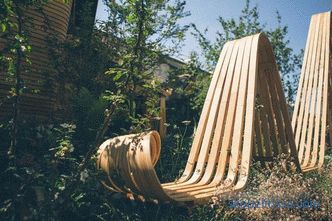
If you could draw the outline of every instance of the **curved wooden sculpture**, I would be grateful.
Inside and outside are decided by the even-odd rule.
[[[288,113],[288,109],[272,49],[267,37],[263,34],[258,34],[226,43],[222,51],[209,88],[195,136],[185,169],[180,179],[170,183],[161,184],[154,169],[160,153],[160,139],[158,133],[154,131],[118,137],[107,140],[100,146],[97,166],[103,169],[108,175],[108,181],[103,182],[111,191],[128,193],[148,199],[156,199],[162,201],[191,202],[203,202],[215,195],[243,189],[247,182],[252,155],[265,161],[282,153],[293,158],[294,165],[299,169],[309,170],[321,166],[323,162],[328,111],[328,85],[331,80],[329,73],[330,69],[331,32],[331,13],[324,13],[314,16],[311,22],[297,100],[292,125]],[[294,137],[292,126],[295,132]]]

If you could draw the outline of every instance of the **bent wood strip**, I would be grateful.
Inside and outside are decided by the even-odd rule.
[[[331,77],[330,71],[331,63],[331,12],[313,15],[310,25],[300,81],[292,122],[289,117],[287,103],[284,95],[278,70],[270,43],[264,34],[258,34],[226,43],[220,55],[218,63],[214,72],[204,105],[198,127],[184,172],[180,179],[169,183],[161,184],[154,169],[160,154],[160,138],[158,133],[154,131],[116,137],[106,141],[99,147],[97,166],[107,173],[107,180],[102,182],[110,191],[126,193],[148,200],[153,200],[177,202],[193,202],[198,203],[205,202],[215,195],[241,190],[246,186],[251,162],[253,155],[262,161],[273,161],[273,157],[281,153],[286,154],[299,170],[308,171],[319,167],[323,164],[326,141],[327,120],[330,119],[329,97]]]

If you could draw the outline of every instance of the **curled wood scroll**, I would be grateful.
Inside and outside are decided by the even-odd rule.
[[[328,101],[329,85],[331,78],[329,74],[331,63],[330,57],[331,51],[331,12],[314,15],[312,19],[305,54],[298,95],[296,101],[293,119],[291,123],[286,102],[272,49],[267,37],[263,34],[257,34],[226,43],[222,51],[209,88],[193,143],[185,169],[181,178],[173,182],[161,184],[154,169],[160,153],[160,137],[156,131],[117,137],[107,140],[100,146],[97,166],[105,171],[108,175],[108,180],[102,183],[113,192],[120,192],[162,201],[191,202],[203,202],[215,195],[243,189],[247,182],[252,156],[264,159],[270,159],[282,153],[293,159],[293,164],[300,170],[308,170],[317,168],[323,164],[326,136],[326,132],[329,106]]]

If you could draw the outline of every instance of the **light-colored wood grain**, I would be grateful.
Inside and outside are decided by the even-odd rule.
[[[274,162],[274,158],[283,153],[294,163],[298,170],[308,171],[322,166],[325,152],[326,140],[327,120],[332,119],[329,115],[331,111],[329,101],[331,78],[331,12],[313,15],[310,25],[298,92],[292,122],[290,119],[278,69],[269,40],[263,33],[228,42],[224,47],[213,75],[185,170],[181,178],[172,182],[161,184],[154,170],[155,165],[159,157],[160,151],[160,137],[155,131],[112,138],[106,141],[100,146],[97,166],[107,172],[107,180],[102,183],[111,191],[128,193],[141,199],[178,202],[191,202],[200,203],[205,202],[215,195],[242,190],[247,184],[249,171],[253,155],[267,166]],[[119,174],[113,178],[112,174]]]

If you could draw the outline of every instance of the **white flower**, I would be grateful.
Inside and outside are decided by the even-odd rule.
[[[84,184],[89,176],[87,169],[86,169],[80,173],[80,179]]]
[[[180,122],[187,126],[192,122],[187,120],[185,121]]]

